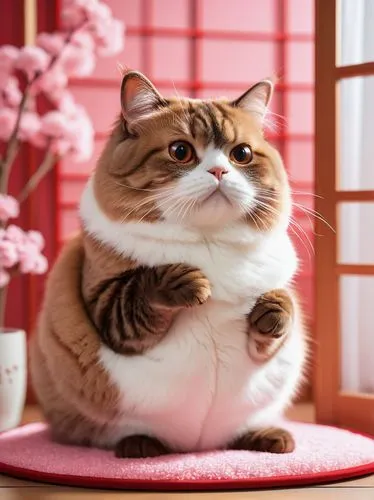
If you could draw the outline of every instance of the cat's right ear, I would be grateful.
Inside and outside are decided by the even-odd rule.
[[[134,71],[128,71],[123,77],[121,87],[121,107],[123,117],[128,125],[130,126],[141,120],[149,117],[155,112],[166,105],[166,101],[162,97],[153,85],[145,76],[138,72]]]

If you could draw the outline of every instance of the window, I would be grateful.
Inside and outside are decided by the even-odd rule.
[[[315,394],[317,418],[321,422],[352,427],[370,433],[374,433],[374,345],[372,307],[374,291],[373,239],[374,185],[372,162],[373,152],[372,132],[374,111],[374,38],[371,27],[374,19],[374,3],[370,0],[339,0],[330,1],[318,0],[316,14],[316,169],[315,173],[316,191],[321,197],[316,199],[317,210],[322,213],[337,230],[336,234],[317,220],[317,233],[323,236],[316,239],[316,333],[317,349]]]

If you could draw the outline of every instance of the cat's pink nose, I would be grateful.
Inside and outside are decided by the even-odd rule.
[[[228,170],[223,167],[212,167],[212,168],[208,170],[208,172],[215,176],[221,182],[223,175],[228,173]]]

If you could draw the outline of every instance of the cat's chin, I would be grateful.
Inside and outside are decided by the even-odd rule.
[[[224,204],[229,204],[230,206],[234,206],[230,199],[226,196],[224,192],[218,189],[215,189],[214,191],[210,193],[206,196],[199,202],[199,206],[201,207],[205,205],[214,203],[215,205],[223,203]]]
[[[211,230],[219,230],[230,224],[240,221],[243,215],[241,210],[233,205],[226,197],[218,193],[213,194],[201,204],[194,208],[195,209],[184,218],[183,224],[193,227]]]

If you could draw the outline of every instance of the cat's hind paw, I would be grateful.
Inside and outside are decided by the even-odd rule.
[[[156,457],[170,453],[170,450],[166,446],[156,439],[143,435],[134,435],[123,438],[115,447],[115,456],[118,458],[130,458],[134,459]]]

